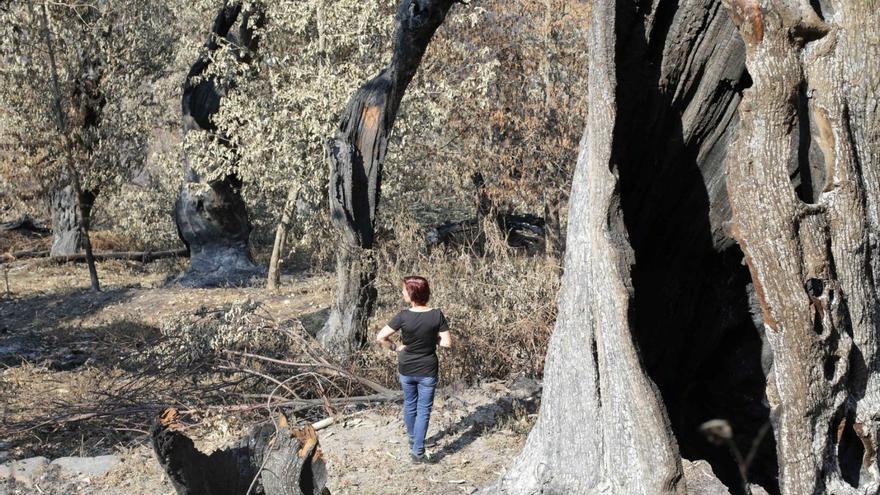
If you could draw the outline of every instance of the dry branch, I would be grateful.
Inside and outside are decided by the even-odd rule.
[[[189,252],[185,247],[180,249],[157,251],[133,251],[113,252],[95,253],[93,258],[97,261],[116,260],[121,260],[140,261],[145,263],[160,259],[176,257],[189,257]],[[80,254],[57,256],[50,256],[50,251],[17,251],[19,252],[7,253],[0,260],[0,264],[14,261],[22,259],[37,258],[47,258],[51,261],[59,264],[71,262],[77,263],[86,261],[86,255]]]

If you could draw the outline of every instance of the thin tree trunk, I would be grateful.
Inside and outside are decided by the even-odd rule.
[[[296,208],[296,203],[299,195],[300,187],[298,183],[290,188],[282,213],[281,219],[277,228],[271,257],[269,265],[267,283],[267,288],[271,290],[276,290],[280,282],[280,265],[287,242],[287,238]]]
[[[57,128],[62,137],[65,154],[65,165],[69,179],[71,183],[73,196],[75,201],[76,221],[79,231],[79,235],[84,248],[89,271],[91,286],[94,291],[100,291],[100,287],[90,240],[87,222],[90,215],[90,203],[88,207],[83,200],[83,194],[78,173],[74,166],[74,162],[72,150],[72,145],[64,112],[62,106],[62,95],[60,87],[55,59],[54,46],[48,22],[48,14],[45,2],[42,6],[42,30],[47,49],[50,65]]]
[[[563,246],[562,229],[560,217],[560,213],[562,197],[562,192],[556,188],[549,190],[545,190],[543,195],[544,205],[544,219],[545,223],[544,228],[545,253],[550,256],[555,257],[560,257],[564,249]]]
[[[770,0],[761,5],[752,0],[726,2],[747,46],[747,66],[755,86],[745,91],[739,114],[741,123],[728,165],[728,187],[733,217],[733,231],[744,252],[760,302],[773,362],[767,388],[780,460],[780,486],[783,494],[866,494],[880,491],[880,467],[875,454],[880,424],[880,382],[878,378],[877,348],[880,325],[876,274],[880,261],[876,243],[880,230],[876,221],[880,186],[877,169],[880,157],[880,118],[877,113],[877,89],[880,85],[880,70],[876,58],[880,52],[880,14],[876,2],[819,1],[819,12],[804,1]],[[811,163],[811,168],[824,167],[825,184],[815,201],[808,204],[796,196],[787,167],[805,147],[798,127],[816,132],[805,136],[822,148],[821,163]],[[808,111],[799,115],[797,104],[800,92],[809,95]]]
[[[336,132],[326,145],[330,167],[329,195],[332,221],[340,233],[337,254],[337,284],[336,299],[327,322],[317,335],[325,347],[340,355],[347,355],[366,343],[367,323],[373,311],[376,295],[373,285],[376,276],[375,263],[372,252],[376,217],[380,194],[382,165],[387,151],[387,141],[397,115],[398,109],[407,87],[414,76],[433,35],[456,0],[402,0],[395,19],[396,25],[391,62],[380,74],[360,87],[348,103]]]

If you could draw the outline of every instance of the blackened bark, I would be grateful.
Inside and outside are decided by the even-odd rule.
[[[262,271],[251,259],[248,243],[251,228],[246,205],[241,194],[242,183],[236,175],[230,174],[219,180],[205,181],[193,170],[187,158],[185,166],[185,181],[175,205],[175,219],[180,237],[190,250],[191,262],[187,272],[175,282],[185,286],[204,287],[245,284]],[[226,3],[215,18],[211,36],[205,46],[204,51],[189,71],[184,84],[182,102],[184,132],[218,132],[211,117],[219,111],[223,93],[233,89],[234,82],[214,76],[204,76],[211,63],[211,54],[218,49],[220,39],[227,38],[233,25],[239,20],[240,60],[248,63],[257,47],[258,40],[253,31],[264,22],[260,11],[242,11],[241,2]],[[217,139],[221,145],[229,146],[228,139],[220,135]]]
[[[309,426],[300,430],[293,429],[282,419],[278,425],[267,424],[254,428],[233,446],[207,455],[198,450],[191,439],[179,431],[177,410],[167,408],[156,420],[151,429],[151,438],[155,454],[179,495],[245,495],[255,493],[270,495],[320,495],[324,493],[327,479],[325,463],[315,430]]]
[[[376,217],[380,194],[382,165],[387,151],[387,141],[397,115],[398,109],[407,87],[414,76],[433,35],[456,0],[402,0],[396,16],[392,60],[386,68],[359,88],[348,103],[334,136],[328,141],[327,150],[330,167],[329,195],[332,221],[340,233],[337,252],[337,285],[336,298],[327,322],[318,334],[318,338],[326,348],[342,356],[366,344],[368,318],[372,315],[376,294],[373,284],[376,274],[372,252]]]

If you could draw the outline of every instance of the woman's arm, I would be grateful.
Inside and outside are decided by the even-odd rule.
[[[439,346],[446,348],[453,348],[453,342],[452,337],[450,331],[446,330],[438,333],[439,339]]]
[[[395,345],[389,338],[398,330],[396,330],[387,325],[381,329],[377,335],[376,340],[381,346],[389,350],[395,350]],[[406,346],[399,345],[396,350],[399,352],[403,350]]]

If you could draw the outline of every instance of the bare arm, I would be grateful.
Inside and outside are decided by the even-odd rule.
[[[377,335],[376,340],[381,346],[389,350],[395,351],[395,344],[389,339],[397,330],[394,329],[387,325],[381,329]],[[404,345],[399,345],[396,349],[399,352],[406,348]]]
[[[453,348],[453,342],[451,332],[447,330],[448,331],[438,332],[439,340],[439,346],[445,348]]]

